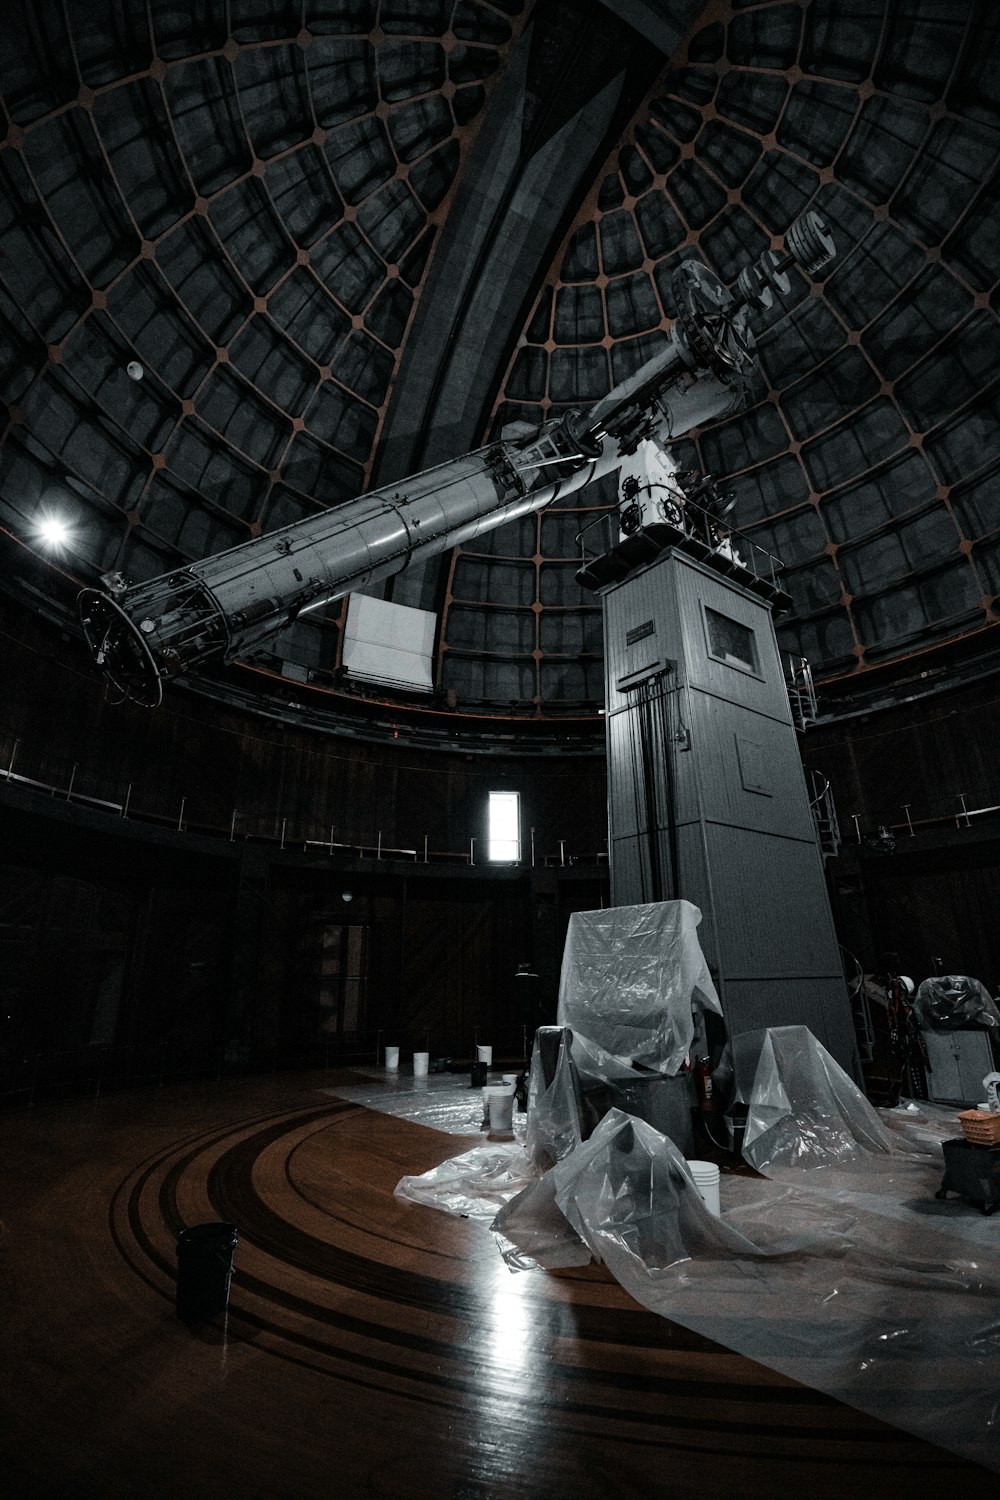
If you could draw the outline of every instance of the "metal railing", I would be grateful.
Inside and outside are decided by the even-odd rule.
[[[797,731],[803,731],[818,718],[818,703],[811,666],[807,658],[785,652],[783,657],[785,680],[794,725]]]
[[[67,765],[65,782],[59,785],[39,774],[26,774],[30,764],[28,749],[19,737],[11,741],[0,761],[0,782],[20,786],[54,800],[87,807],[112,816],[181,833],[219,838],[231,843],[256,842],[272,845],[282,851],[380,861],[401,861],[427,864],[457,863],[472,866],[491,863],[483,858],[478,837],[470,836],[464,848],[432,848],[428,833],[412,844],[398,845],[380,829],[360,838],[351,830],[317,826],[317,819],[283,815],[277,810],[263,815],[234,807],[224,823],[197,816],[198,794],[180,793],[174,810],[164,811],[144,807],[132,781],[113,795],[97,795],[82,788],[99,786],[100,774],[80,760]],[[572,841],[563,837],[544,842],[535,828],[531,828],[520,859],[510,862],[521,867],[599,865],[607,861],[607,851],[572,850]]]
[[[775,590],[779,589],[778,574],[784,569],[781,560],[758,545],[742,532],[723,522],[692,500],[685,500],[683,505],[677,504],[675,518],[669,521],[656,521],[649,530],[655,534],[658,530],[675,535],[677,545],[692,544],[697,553],[706,553],[728,565],[728,569],[737,579],[741,571],[754,581],[766,583]],[[611,508],[597,516],[578,531],[575,538],[580,550],[581,564],[585,565],[619,544],[617,508]],[[605,527],[605,540],[600,551],[590,551],[585,539],[599,524]]]

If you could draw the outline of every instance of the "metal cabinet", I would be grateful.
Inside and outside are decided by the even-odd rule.
[[[952,1031],[923,1031],[930,1066],[928,1077],[928,1095],[931,1100],[975,1105],[983,1099],[983,1078],[996,1067],[989,1034],[985,1030],[971,1029]]]

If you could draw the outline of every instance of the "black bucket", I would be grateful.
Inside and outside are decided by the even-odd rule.
[[[176,1315],[186,1322],[208,1320],[227,1310],[234,1256],[238,1235],[236,1225],[220,1222],[196,1225],[182,1231],[177,1240],[178,1269],[176,1295]]]

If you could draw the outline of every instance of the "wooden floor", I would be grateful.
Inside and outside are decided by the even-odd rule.
[[[164,1090],[26,1110],[0,1119],[0,1492],[6,1499],[140,1500],[288,1500],[431,1497],[455,1500],[606,1500],[631,1496],[848,1497],[951,1497],[997,1481],[994,1477],[804,1388],[642,1310],[599,1268],[556,1274],[509,1274],[484,1227],[392,1198],[400,1175],[424,1170],[474,1144],[322,1095],[339,1075],[327,1073]],[[175,1240],[182,1226],[214,1219],[232,1220],[241,1230],[227,1326],[187,1327],[174,1315]]]

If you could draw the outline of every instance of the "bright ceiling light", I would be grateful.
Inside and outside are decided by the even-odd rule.
[[[53,516],[46,516],[39,521],[37,528],[38,535],[45,544],[52,547],[58,547],[69,541],[71,535],[70,528],[60,518]]]

